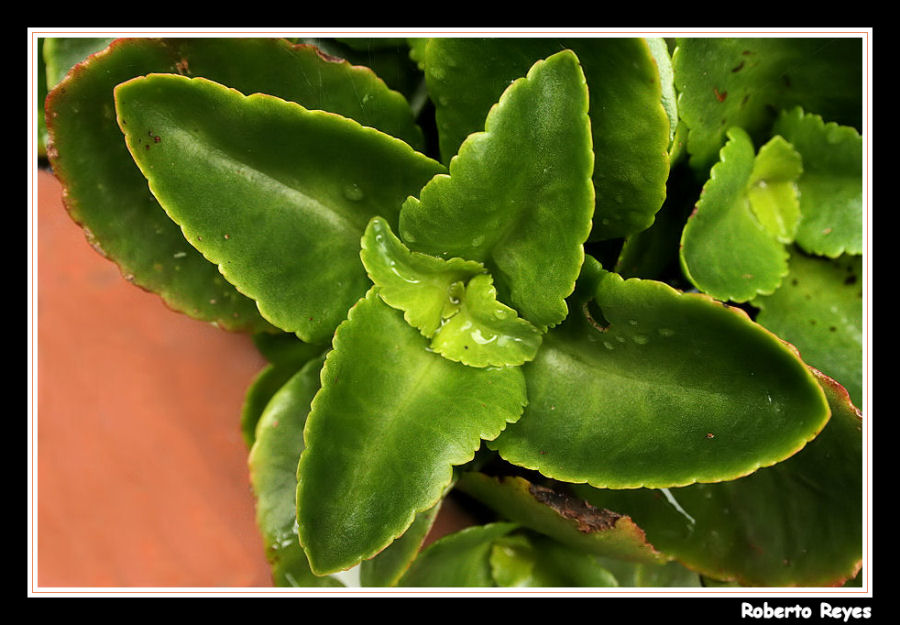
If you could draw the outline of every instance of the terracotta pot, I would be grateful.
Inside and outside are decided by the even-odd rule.
[[[49,172],[38,171],[36,373],[33,422],[37,443],[34,461],[36,506],[33,589],[53,587],[262,587],[272,583],[254,518],[254,501],[249,485],[246,448],[239,431],[239,415],[246,387],[264,363],[248,336],[229,333],[167,309],[160,298],[126,282],[116,266],[93,250],[63,207],[60,184]],[[468,518],[451,504],[446,509],[429,540],[468,523]]]

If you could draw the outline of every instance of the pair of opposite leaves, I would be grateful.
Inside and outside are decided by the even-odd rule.
[[[608,329],[584,326],[581,314],[543,338],[553,339],[539,351],[540,334],[567,317],[566,302],[584,261],[582,244],[589,234],[593,197],[590,176],[593,165],[584,81],[574,54],[565,51],[536,64],[525,78],[512,85],[489,116],[485,131],[468,139],[445,177],[436,165],[398,141],[339,117],[261,96],[244,97],[207,81],[170,76],[136,79],[117,88],[119,118],[130,148],[157,198],[193,242],[282,329],[295,330],[289,312],[298,295],[289,256],[304,243],[321,254],[317,279],[302,285],[322,300],[347,287],[347,272],[332,271],[349,249],[359,255],[359,232],[365,231],[362,257],[381,291],[362,300],[337,333],[322,375],[322,390],[312,404],[298,476],[301,540],[317,573],[328,573],[372,556],[405,531],[416,513],[434,506],[451,480],[451,467],[469,461],[483,440],[495,440],[509,423],[528,420],[497,446],[502,456],[560,479],[611,487],[659,486],[732,478],[788,457],[819,431],[829,414],[820,389],[792,352],[746,320],[703,298],[687,298],[659,285],[600,280]],[[380,185],[345,181],[329,187],[309,178],[334,158],[376,169],[372,176],[403,176],[404,189],[427,177],[420,199],[407,198],[401,213],[381,214],[391,201],[372,192]],[[722,333],[737,332],[757,356],[727,359],[726,376],[698,382],[690,364],[721,342]],[[438,348],[463,359],[471,347],[482,368],[464,367],[422,348],[419,334],[381,309],[381,299],[405,309],[408,320]],[[211,146],[205,121],[211,103],[236,112],[246,122]],[[706,444],[710,430],[740,449],[740,461],[715,462],[720,455],[705,449],[699,468],[683,450]],[[651,329],[662,319],[680,326],[655,329],[664,340],[678,333],[682,342],[672,347],[655,340],[653,354],[671,354],[642,370],[647,339],[628,324]],[[221,180],[249,181],[227,201],[252,206],[260,186],[268,188],[267,205],[255,211],[222,211]],[[309,170],[283,161],[284,152],[298,151],[296,137],[306,133],[347,141],[316,141],[317,154],[302,154]],[[527,380],[529,410],[524,414],[526,378],[521,367],[488,367],[503,342],[504,364],[537,358]],[[607,382],[648,399],[627,408],[612,406]],[[289,268],[261,261],[258,251],[271,235]],[[305,213],[303,228],[281,228],[276,216],[300,207]],[[372,211],[326,210],[325,201],[337,194]],[[244,141],[259,130],[274,142],[272,155],[252,154],[260,140]],[[684,414],[660,428],[648,427],[672,410],[672,397]],[[408,252],[389,230],[393,220],[408,243],[433,256]],[[748,374],[758,380],[734,393],[726,380]],[[612,466],[595,466],[597,448],[614,449]],[[686,324],[716,320],[718,329],[689,332]],[[166,105],[177,100],[182,115],[174,125]],[[504,297],[523,315],[497,301],[491,276]],[[163,140],[141,144],[156,126]],[[597,431],[596,413],[611,416]],[[659,449],[674,450],[658,463]],[[319,225],[336,236],[319,237]],[[604,350],[618,354],[604,363]],[[252,155],[249,164],[232,155]],[[803,418],[789,419],[793,406]]]

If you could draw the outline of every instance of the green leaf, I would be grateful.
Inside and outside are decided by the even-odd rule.
[[[798,451],[824,427],[829,417],[829,407],[816,380],[790,347],[751,320],[742,310],[728,307],[702,294],[684,294],[659,281],[628,279],[606,272],[590,261],[573,301],[573,313],[565,323],[548,333],[535,360],[523,366],[528,387],[528,405],[521,419],[488,445],[513,464],[537,470],[549,478],[610,488],[665,487],[734,479],[787,458]]]
[[[862,252],[863,223],[862,210],[862,137],[854,128],[833,123],[825,123],[820,115],[806,114],[799,107],[780,114],[773,130],[786,138],[802,155],[805,170],[799,179],[801,220],[796,242],[809,253],[835,258],[842,254],[858,254]]]
[[[254,336],[254,342],[271,364],[266,365],[256,376],[246,392],[241,412],[240,422],[242,435],[249,448],[255,441],[257,424],[273,395],[310,360],[322,355],[328,346],[304,344],[293,335],[286,333],[279,334],[260,333]]]
[[[478,472],[465,472],[461,475],[457,488],[494,510],[503,518],[540,533],[581,552],[639,562],[660,563],[666,559],[647,542],[643,532],[630,518],[607,510],[596,508],[577,498],[569,496],[563,491],[532,483],[520,477],[492,477]]]
[[[646,43],[659,72],[661,91],[661,101],[669,123],[669,143],[674,139],[678,122],[677,99],[674,83],[674,75],[671,58],[666,41],[662,38],[647,38]]]
[[[404,318],[427,338],[431,338],[431,349],[449,359],[475,367],[517,365],[533,358],[540,344],[541,332],[527,321],[518,317],[516,311],[497,301],[491,277],[481,263],[455,258],[449,260],[409,251],[393,233],[383,219],[376,217],[371,220],[362,240],[361,258],[369,276],[379,288],[379,294],[388,305],[404,311]]]
[[[787,254],[783,244],[763,225],[753,213],[750,190],[757,172],[764,171],[757,161],[768,160],[768,153],[761,153],[762,158],[757,159],[749,136],[741,128],[732,128],[728,133],[729,141],[721,151],[720,160],[712,169],[695,211],[684,227],[681,243],[680,260],[685,275],[700,290],[724,301],[746,302],[759,294],[770,294],[778,287],[787,270]],[[761,198],[755,205],[762,205]]]
[[[863,484],[861,418],[842,387],[821,374],[817,374],[834,413],[827,427],[814,441],[790,459],[738,480],[661,491],[649,490],[615,491],[576,486],[577,494],[594,503],[633,517],[656,547],[691,568],[715,579],[750,586],[836,586],[855,576],[860,567],[862,554]]]
[[[777,37],[773,38],[736,38],[698,37],[678,39],[673,61],[676,88],[679,93],[679,115],[689,128],[687,147],[693,167],[703,171],[712,165],[726,138],[726,131],[733,126],[744,128],[758,145],[770,136],[773,122],[781,110],[800,106],[835,122],[861,128],[863,74],[862,41],[859,37],[836,38]]]
[[[485,131],[469,136],[450,165],[450,176],[438,175],[423,188],[418,200],[413,196],[404,203],[400,218],[400,236],[412,249],[445,258],[456,257],[483,262],[493,276],[501,299],[515,308],[527,320],[539,327],[553,326],[566,317],[565,297],[572,291],[584,255],[582,245],[588,236],[593,205],[593,189],[590,179],[593,164],[585,80],[575,55],[565,50],[535,64],[525,77],[512,83],[486,118]]]
[[[168,40],[171,45],[177,46],[187,64],[187,75],[205,77],[238,90],[247,95],[257,92],[267,93],[302,105],[306,108],[327,111],[351,118],[366,126],[375,128],[404,141],[417,150],[424,149],[424,139],[421,129],[416,125],[408,103],[403,95],[386,84],[388,78],[380,74],[371,63],[352,64],[349,60],[328,55],[316,46],[302,44],[294,45],[282,39],[235,38],[206,38],[191,40]],[[406,55],[406,44],[390,46],[394,49],[402,49]]]
[[[348,319],[338,328],[322,374],[323,386],[313,402],[305,433],[306,447],[299,464],[298,509],[301,542],[309,555],[313,570],[321,575],[347,568],[378,553],[407,530],[417,513],[433,507],[452,480],[452,467],[472,460],[483,439],[491,440],[520,416],[525,400],[524,377],[519,367],[473,368],[446,359],[428,349],[426,339],[406,323],[400,312],[385,305],[374,288],[350,310]]]
[[[492,587],[496,585],[492,574],[491,557],[493,546],[496,540],[505,536],[516,529],[516,525],[511,523],[492,523],[481,526],[473,526],[440,538],[427,547],[413,563],[408,572],[401,579],[398,585],[406,587]]]
[[[48,155],[55,174],[64,185],[66,206],[72,218],[82,226],[90,243],[119,266],[126,278],[144,289],[159,294],[169,307],[201,320],[213,322],[227,330],[270,331],[274,328],[261,317],[253,300],[241,294],[223,279],[217,268],[186,242],[178,226],[166,215],[147,187],[147,182],[128,152],[116,119],[113,88],[132,77],[156,72],[200,74],[246,93],[262,92],[346,116],[412,142],[417,135],[409,107],[399,94],[393,93],[366,68],[351,67],[347,62],[323,57],[315,48],[276,39],[213,38],[179,39],[121,39],[80,65],[47,96],[48,122],[53,146]]]
[[[279,366],[268,364],[256,375],[245,393],[241,411],[240,422],[241,434],[248,448],[252,446],[256,438],[256,429],[263,412],[275,393],[297,372],[299,368]]]
[[[802,158],[792,145],[778,135],[760,148],[755,160],[748,184],[747,195],[752,211],[763,227],[782,243],[789,243],[793,241],[800,218],[799,193],[796,182],[803,170]]]
[[[805,362],[841,383],[848,391],[855,405],[862,408],[863,368],[862,350],[863,336],[862,256],[845,256],[835,259],[808,256],[796,249],[790,260],[790,272],[779,289],[773,295],[757,297],[751,303],[760,309],[756,321],[796,347],[802,355]]]
[[[312,358],[320,355],[330,346],[326,344],[311,344],[300,341],[295,334],[281,332],[279,333],[257,333],[252,336],[254,345],[260,353],[268,362],[280,366],[298,369]]]
[[[398,140],[349,119],[262,94],[248,96],[208,80],[171,75],[154,75],[125,82],[116,88],[117,112],[130,151],[148,180],[152,192],[195,247],[220,268],[223,275],[243,293],[256,300],[262,316],[284,331],[294,332],[307,343],[327,341],[354,302],[364,294],[369,284],[358,254],[360,238],[371,216],[379,214],[395,221],[401,200],[440,170],[441,166]]]
[[[379,295],[390,306],[404,311],[404,318],[427,338],[431,338],[441,327],[445,320],[458,312],[465,282],[475,275],[486,271],[481,263],[458,258],[444,259],[410,251],[394,234],[386,221],[379,217],[372,217],[362,238],[360,256],[370,278],[379,288]]]
[[[92,38],[73,37],[69,38],[45,38],[43,49],[43,58],[46,64],[46,88],[51,89],[64,79],[69,70],[94,54],[103,50],[114,41],[114,38]]]
[[[672,109],[665,101],[665,59],[655,55],[649,41],[633,38],[436,38],[429,41],[425,50],[426,81],[434,104],[442,159],[448,163],[469,135],[484,129],[484,120],[491,108],[511,82],[524,75],[535,62],[564,49],[573,50],[581,63],[590,95],[590,122],[595,163],[592,178],[596,191],[592,239],[620,238],[645,229],[651,224],[665,197],[665,184],[669,170],[667,150],[670,136],[669,119]]]
[[[534,358],[541,343],[542,333],[530,323],[516,315],[516,311],[497,301],[496,294],[490,274],[478,274],[469,281],[462,296],[458,312],[448,319],[435,335],[431,343],[432,349],[446,358],[474,367],[496,366],[517,366]]]
[[[619,583],[613,574],[602,565],[602,560],[593,554],[580,551],[541,536],[527,536],[522,534],[498,538],[493,544],[490,557],[493,578],[501,587],[617,587]]]
[[[418,514],[410,527],[404,534],[373,558],[360,562],[360,585],[364,587],[387,587],[396,586],[417,556],[422,545],[433,525],[441,507],[442,499],[435,506]]]
[[[295,516],[296,468],[303,445],[302,432],[312,398],[319,387],[319,374],[323,359],[315,359],[295,374],[269,401],[259,421],[258,432],[248,459],[251,483],[256,499],[256,517],[264,542],[267,558],[272,567],[274,582],[280,586],[342,586],[339,581],[327,577],[319,577],[312,574],[306,557],[298,541]]]

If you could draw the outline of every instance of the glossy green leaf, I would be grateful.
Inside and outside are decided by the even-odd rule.
[[[379,288],[379,295],[387,304],[404,312],[404,318],[427,338],[431,338],[441,327],[445,320],[459,311],[465,284],[472,277],[486,271],[481,263],[458,258],[444,259],[411,251],[397,238],[386,221],[379,217],[372,217],[362,238],[360,256],[370,278]]]
[[[481,367],[490,366],[516,366],[533,359],[541,343],[542,337],[541,331],[524,319],[518,317],[515,310],[498,301],[490,274],[478,274],[469,281],[460,299],[459,311],[447,320],[432,339],[431,348],[446,358],[471,366]]]
[[[837,259],[808,256],[796,249],[790,258],[790,272],[779,289],[771,295],[758,297],[751,303],[761,309],[756,318],[757,322],[792,344],[799,350],[805,362],[841,383],[848,391],[855,406],[862,408],[863,370],[863,293],[862,256],[843,256]]]
[[[763,227],[782,243],[791,243],[794,239],[800,219],[799,193],[797,185],[797,181],[803,170],[802,158],[792,145],[778,135],[760,148],[755,160],[748,184],[747,197],[754,215]]]
[[[830,410],[819,385],[795,352],[770,332],[753,323],[742,310],[728,307],[702,294],[681,293],[661,282],[623,278],[602,270],[595,261],[589,262],[573,302],[573,313],[565,323],[548,333],[535,360],[524,365],[529,402],[523,417],[489,445],[510,463],[537,470],[549,478],[610,488],[665,487],[734,479],[787,458],[805,446],[827,423]]]
[[[524,377],[519,367],[475,368],[452,362],[429,350],[425,338],[405,322],[400,312],[385,305],[374,288],[350,310],[348,319],[338,328],[322,374],[323,386],[313,402],[305,433],[306,448],[299,463],[298,505],[301,539],[315,571],[321,574],[346,569],[379,552],[407,530],[417,513],[429,509],[440,499],[452,478],[452,467],[472,460],[483,439],[491,440],[520,416],[525,400]]]
[[[490,556],[492,576],[500,587],[615,587],[619,585],[614,575],[602,565],[601,559],[592,554],[575,549],[538,535],[534,536],[517,535],[500,537],[493,544]]]
[[[773,130],[786,138],[803,155],[804,171],[798,182],[800,190],[800,209],[803,216],[795,240],[806,252],[835,258],[842,254],[860,254],[863,248],[862,175],[862,137],[854,128],[833,123],[825,123],[820,115],[803,114],[802,108],[795,108],[780,115]]]
[[[678,39],[673,64],[680,116],[689,129],[687,147],[694,168],[705,170],[713,164],[720,149],[726,140],[726,130],[735,126],[745,129],[757,144],[762,144],[770,135],[772,125],[780,111],[798,106],[841,124],[861,128],[863,81],[863,40],[857,37],[837,38],[792,37],[746,38],[697,37]]]
[[[595,507],[560,490],[532,483],[520,477],[492,477],[478,472],[466,472],[460,476],[459,489],[494,510],[503,518],[546,536],[581,552],[638,562],[659,563],[667,560],[647,542],[643,532],[629,517]]]
[[[843,388],[823,375],[818,375],[834,414],[822,433],[794,457],[739,480],[660,491],[652,490],[616,491],[576,487],[577,493],[598,506],[604,506],[633,517],[656,546],[690,568],[716,579],[748,586],[838,586],[854,576],[860,568],[862,553],[863,491],[861,418]]]
[[[729,141],[721,151],[720,160],[712,169],[695,211],[686,224],[682,235],[680,257],[682,268],[689,280],[700,290],[724,301],[746,302],[759,294],[771,294],[779,285],[787,270],[787,250],[771,231],[761,224],[753,211],[750,194],[751,187],[758,184],[753,175],[760,170],[749,135],[739,128],[732,128],[728,133]]]
[[[81,224],[90,243],[119,266],[126,278],[144,289],[159,294],[170,308],[232,330],[257,331],[274,329],[260,315],[253,300],[241,294],[223,279],[217,268],[186,242],[180,230],[160,207],[128,152],[116,119],[113,90],[116,85],[134,77],[155,72],[201,75],[246,93],[263,92],[352,118],[414,143],[419,134],[404,98],[392,92],[367,68],[351,67],[347,62],[324,57],[314,48],[276,39],[215,38],[179,39],[121,39],[80,65],[48,96],[48,123],[53,145],[48,154],[55,173],[64,185],[66,206],[74,220]]]
[[[516,525],[511,523],[492,523],[481,526],[473,526],[443,537],[428,546],[413,563],[408,572],[401,578],[399,585],[405,587],[478,587],[483,588],[495,586],[491,565],[491,555],[495,541],[505,536],[516,529]]]
[[[673,108],[664,104],[665,68],[646,40],[633,38],[436,38],[429,41],[425,50],[425,68],[429,91],[434,102],[442,159],[448,163],[469,135],[484,129],[484,121],[489,110],[512,81],[524,75],[535,62],[564,49],[572,49],[580,61],[588,84],[592,141],[595,163],[592,178],[596,191],[592,239],[618,238],[646,229],[663,202],[669,167],[667,148],[670,139],[669,116]]]
[[[593,165],[586,85],[578,60],[571,51],[563,51],[535,64],[526,76],[510,85],[486,119],[485,131],[469,136],[450,165],[450,176],[438,175],[423,188],[418,199],[412,196],[404,203],[400,218],[400,236],[412,249],[445,258],[456,257],[483,262],[493,276],[502,301],[513,306],[523,318],[540,327],[552,326],[564,319],[567,311],[564,299],[572,291],[583,257],[583,244],[589,234],[593,202],[593,189],[590,178]]]
[[[319,374],[323,360],[315,359],[294,375],[269,401],[259,421],[257,436],[249,455],[250,480],[256,499],[256,517],[264,542],[267,558],[272,567],[274,582],[281,586],[342,586],[338,580],[313,575],[297,537],[295,498],[296,486],[296,468],[303,445],[302,432],[312,398],[319,387]]]
[[[272,324],[312,344],[327,340],[355,302],[370,285],[359,257],[359,240],[371,216],[378,214],[394,220],[402,199],[442,168],[398,140],[346,118],[262,94],[248,96],[208,80],[171,75],[154,75],[125,82],[116,88],[117,113],[130,151],[149,182],[150,189],[190,242],[242,292],[255,299],[262,314]]]
[[[516,311],[498,301],[491,276],[485,273],[483,264],[458,258],[445,259],[409,251],[393,233],[383,219],[376,217],[370,221],[362,240],[361,258],[369,276],[379,289],[379,294],[390,306],[404,311],[404,318],[427,338],[431,338],[430,348],[448,359],[475,367],[517,365],[533,358],[540,344],[542,333],[529,322],[517,316]]]

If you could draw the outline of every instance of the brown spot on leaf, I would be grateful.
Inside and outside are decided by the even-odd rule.
[[[528,486],[530,494],[538,501],[550,507],[564,518],[575,522],[578,530],[583,533],[589,533],[606,531],[614,528],[617,521],[623,516],[609,510],[597,508],[583,500],[575,498],[547,487],[533,484]]]
[[[742,60],[737,66],[732,69],[732,73],[735,73],[741,70],[744,66],[745,62]]]
[[[725,91],[719,92],[718,88],[714,86],[714,92],[716,99],[720,102],[724,102],[727,96],[727,91]]]

